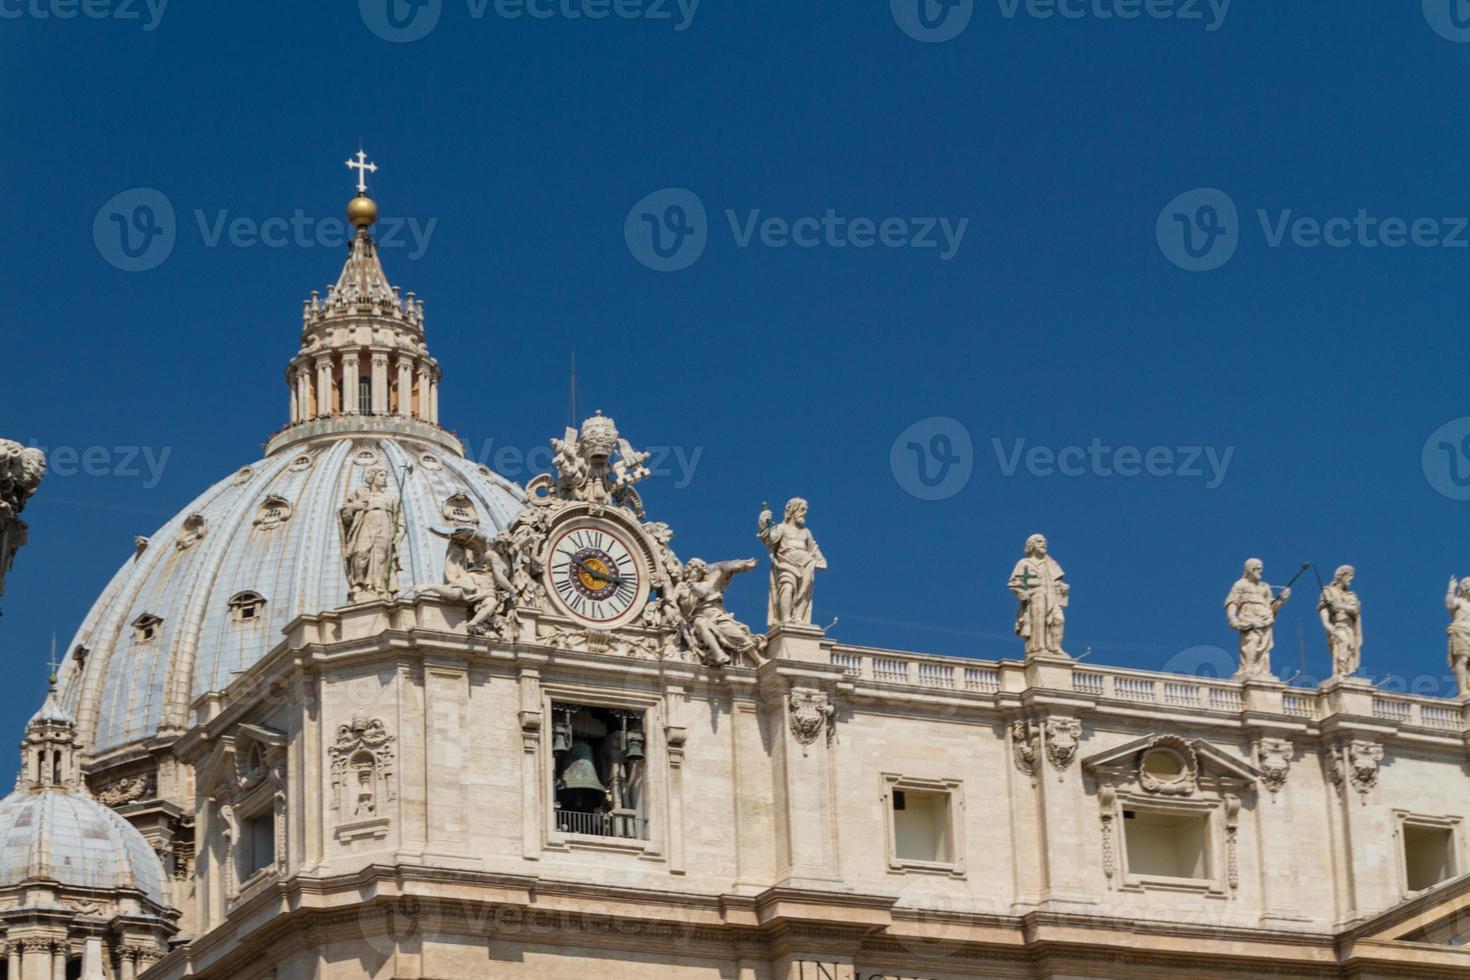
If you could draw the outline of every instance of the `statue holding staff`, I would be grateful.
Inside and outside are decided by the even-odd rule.
[[[1271,586],[1262,580],[1263,564],[1260,559],[1250,558],[1245,563],[1242,577],[1233,586],[1224,603],[1230,627],[1239,633],[1240,647],[1239,677],[1271,676],[1270,655],[1274,647],[1274,624],[1277,613],[1290,597],[1295,578],[1275,597]],[[1298,575],[1308,567],[1304,565]]]
[[[1470,576],[1458,580],[1451,576],[1445,600],[1447,609],[1453,618],[1447,629],[1448,637],[1448,661],[1456,679],[1459,696],[1470,695]]]
[[[827,569],[827,562],[805,522],[810,505],[804,498],[796,497],[787,502],[782,523],[774,524],[772,512],[766,506],[760,514],[758,536],[771,553],[771,579],[768,609],[768,624],[773,627],[785,624],[808,625],[812,624],[812,597],[815,572]]]

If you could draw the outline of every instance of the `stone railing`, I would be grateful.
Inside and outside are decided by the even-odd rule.
[[[998,664],[977,661],[970,663],[949,658],[923,656],[884,651],[878,652],[862,651],[850,648],[839,648],[830,653],[830,664],[841,667],[850,678],[891,685],[903,685],[959,691],[993,693],[1001,688],[1001,674]]]
[[[1072,692],[1092,698],[1187,711],[1214,711],[1234,714],[1249,710],[1315,721],[1337,712],[1368,714],[1369,695],[1365,688],[1356,687],[1357,707],[1334,700],[1332,688],[1282,688],[1278,685],[1253,686],[1232,680],[1159,673],[1078,663],[1060,665],[1060,675],[1053,673],[1050,686],[1066,685],[1069,672]],[[1019,693],[1027,687],[1028,666],[1018,661],[992,662],[841,646],[831,649],[829,662],[854,680],[882,686],[904,687],[987,696],[1003,691]],[[1371,713],[1375,718],[1409,728],[1458,733],[1470,731],[1470,712],[1458,702],[1373,690],[1371,694]]]

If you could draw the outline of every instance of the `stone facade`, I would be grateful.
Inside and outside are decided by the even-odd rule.
[[[770,554],[768,633],[757,634],[725,609],[724,591],[761,561],[682,558],[637,491],[647,461],[601,413],[552,441],[556,470],[515,488],[473,465],[438,423],[439,363],[427,353],[422,304],[387,284],[368,230],[377,209],[363,192],[348,209],[359,231],[338,286],[306,303],[302,349],[288,367],[289,425],[267,444],[267,457],[220,483],[164,528],[100,599],[68,652],[58,701],[75,714],[91,790],[135,825],[163,862],[180,933],[159,961],[127,960],[149,980],[461,980],[815,980],[1175,977],[1452,977],[1470,974],[1463,909],[1470,908],[1470,703],[1382,693],[1347,669],[1318,689],[1289,688],[1269,673],[1270,628],[1280,602],[1252,564],[1226,606],[1242,638],[1243,672],[1231,681],[1105,668],[1069,658],[1061,645],[1070,585],[1037,534],[1010,578],[1024,659],[988,662],[840,645],[811,623],[810,593],[828,559],[806,526],[806,500],[760,515],[757,536]],[[1336,576],[1323,627],[1347,635],[1360,621],[1350,577]],[[13,942],[9,980],[31,980],[29,937]]]

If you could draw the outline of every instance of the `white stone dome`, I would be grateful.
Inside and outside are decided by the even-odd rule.
[[[163,866],[141,833],[121,816],[74,785],[21,788],[0,801],[0,889],[39,879],[58,882],[61,886],[81,889],[137,891],[158,907],[167,908]]]
[[[272,442],[270,455],[235,472],[206,491],[154,534],[142,552],[126,562],[91,609],[68,650],[62,676],[64,707],[77,718],[80,736],[94,759],[158,736],[178,734],[192,723],[189,704],[204,693],[222,689],[281,642],[283,628],[296,617],[341,607],[349,600],[342,554],[341,507],[375,466],[402,478],[402,504],[407,533],[401,547],[399,589],[442,581],[446,541],[429,530],[472,521],[491,532],[508,527],[523,505],[521,488],[462,456],[457,443],[445,432],[410,419],[329,420],[287,430]],[[247,604],[256,608],[245,616],[236,610]]]

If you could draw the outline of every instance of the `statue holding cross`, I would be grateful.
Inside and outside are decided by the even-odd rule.
[[[1024,556],[1014,567],[1008,585],[1019,601],[1015,630],[1025,643],[1027,657],[1044,654],[1067,656],[1061,645],[1065,624],[1064,610],[1068,603],[1069,586],[1064,580],[1064,573],[1059,564],[1047,554],[1047,540],[1042,534],[1033,534],[1027,539]]]

